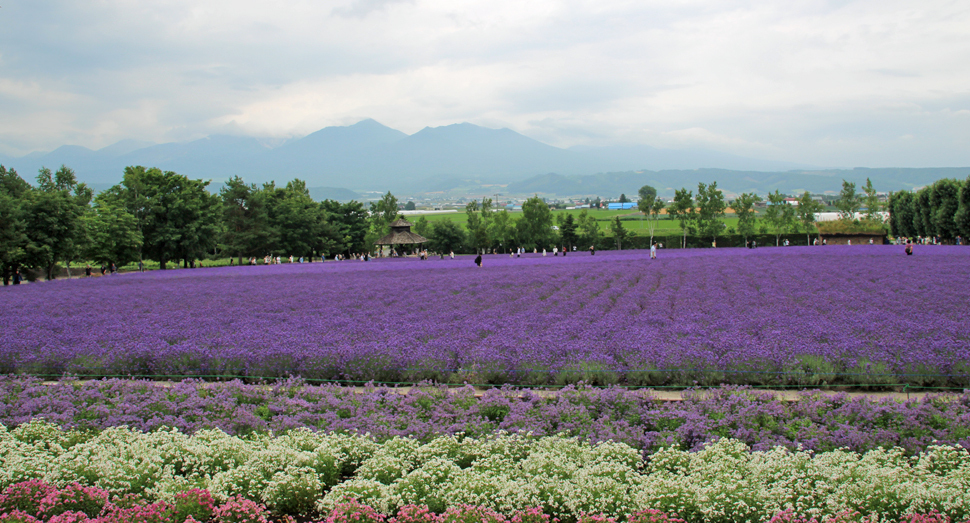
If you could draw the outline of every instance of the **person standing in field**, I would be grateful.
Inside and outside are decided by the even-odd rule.
[[[591,255],[595,255],[595,246],[591,245],[589,248],[589,250]]]
[[[656,259],[657,255],[657,243],[655,242],[651,245],[650,250],[650,259]]]
[[[481,254],[478,254],[475,259],[474,261],[475,263],[478,267],[482,267],[482,258]]]
[[[17,285],[21,284],[22,280],[23,279],[19,268],[15,270],[15,272],[13,276],[13,285]]]
[[[905,251],[906,255],[912,255],[913,253],[913,245],[912,241],[907,241],[906,248],[905,246]]]

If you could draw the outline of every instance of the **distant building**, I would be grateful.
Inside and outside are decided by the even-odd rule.
[[[608,204],[608,210],[622,210],[635,209],[637,208],[637,204],[633,202],[629,202],[621,203],[616,202]]]

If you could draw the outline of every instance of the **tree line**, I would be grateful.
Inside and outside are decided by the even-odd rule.
[[[910,238],[921,237],[937,237],[944,242],[951,242],[957,237],[970,238],[970,175],[966,180],[942,179],[917,191],[902,191],[891,193],[886,207],[890,215],[889,223],[891,235]]]
[[[15,170],[0,166],[0,272],[6,284],[17,269],[41,272],[51,280],[61,268],[84,261],[121,265],[152,259],[164,270],[171,263],[189,265],[195,260],[227,256],[242,263],[252,257],[275,256],[319,257],[372,252],[378,239],[387,234],[398,215],[398,200],[389,192],[368,207],[359,202],[313,201],[304,180],[294,179],[284,186],[248,184],[234,176],[215,195],[208,190],[209,183],[172,172],[138,166],[126,167],[122,182],[96,195],[65,165],[55,172],[42,167],[33,186],[21,178]],[[490,197],[467,203],[465,228],[450,219],[431,222],[422,216],[416,221],[414,231],[430,240],[425,246],[435,252],[509,252],[517,249],[586,248],[609,241],[620,250],[632,234],[615,215],[604,232],[590,212],[553,214],[549,206],[536,195],[523,203],[521,215],[495,208]],[[737,234],[746,240],[756,234],[774,234],[777,243],[783,234],[816,232],[816,215],[824,206],[805,191],[792,206],[778,190],[767,195],[765,210],[759,215],[754,208],[763,198],[747,192],[728,202],[716,182],[698,184],[697,193],[682,187],[668,205],[650,185],[640,188],[637,208],[646,220],[651,244],[660,217],[677,220],[682,232],[682,246],[686,246],[688,235],[716,240],[724,234]],[[916,192],[900,191],[889,195],[890,233],[899,236],[937,236],[947,241],[961,234],[970,237],[970,177],[967,181],[941,180]],[[844,181],[841,194],[835,203],[845,222],[852,222],[859,211],[865,209],[864,220],[883,226],[878,214],[882,207],[870,180],[859,194],[854,184]],[[729,206],[739,220],[735,228],[727,228],[723,219]]]

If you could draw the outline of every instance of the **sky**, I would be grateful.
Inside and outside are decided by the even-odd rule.
[[[334,125],[349,125],[367,117],[410,134],[423,128],[466,122],[493,128],[506,127],[554,146],[643,144],[667,148],[703,148],[752,157],[830,167],[901,167],[970,166],[970,4],[964,0],[756,1],[711,0],[341,0],[337,1],[101,0],[86,2],[50,0],[3,0],[0,4],[0,152],[11,157],[71,144],[97,149],[127,138],[155,142],[185,141],[213,134],[255,135],[272,144]]]

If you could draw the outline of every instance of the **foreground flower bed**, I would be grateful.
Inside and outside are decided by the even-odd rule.
[[[281,436],[256,435],[240,439],[212,429],[189,436],[172,429],[143,433],[120,427],[93,434],[62,430],[42,422],[31,422],[11,431],[0,429],[0,487],[5,490],[34,479],[66,489],[74,482],[107,492],[89,497],[114,499],[128,496],[146,503],[173,503],[199,488],[210,493],[216,504],[242,498],[263,504],[274,514],[316,518],[330,514],[348,500],[356,500],[383,515],[392,515],[407,505],[421,505],[438,514],[472,505],[510,517],[520,510],[539,507],[544,515],[572,521],[594,513],[617,518],[651,509],[696,522],[767,521],[786,509],[800,517],[833,518],[842,513],[857,511],[879,521],[897,521],[907,515],[938,512],[962,522],[970,516],[970,453],[953,446],[932,446],[916,457],[907,457],[901,449],[880,449],[861,454],[840,450],[818,453],[777,448],[765,452],[753,451],[739,441],[723,439],[696,452],[662,448],[644,460],[639,450],[617,442],[586,443],[577,439],[500,434],[481,438],[442,436],[425,443],[400,437],[379,444],[368,437],[293,431]],[[478,516],[461,521],[484,521]]]
[[[35,378],[0,377],[0,422],[12,428],[40,417],[65,427],[94,430],[124,425],[146,431],[169,425],[188,433],[216,427],[230,434],[282,432],[303,427],[322,432],[367,433],[377,441],[405,435],[427,443],[438,435],[464,434],[480,438],[500,430],[541,436],[562,433],[595,442],[610,440],[625,443],[648,453],[665,446],[694,451],[717,437],[731,437],[762,451],[779,445],[792,449],[830,450],[843,447],[860,453],[879,447],[901,447],[913,455],[935,442],[970,447],[970,393],[941,395],[909,400],[850,398],[846,395],[806,391],[794,402],[778,400],[771,394],[738,387],[688,391],[681,402],[661,402],[645,390],[567,388],[553,394],[527,390],[490,389],[479,399],[472,388],[452,389],[437,385],[414,388],[405,396],[390,388],[368,386],[360,394],[352,388],[331,385],[313,386],[296,379],[259,386],[235,382],[184,381],[164,386],[149,381],[112,379],[81,382],[66,380],[48,385]]]
[[[744,384],[815,386],[823,384],[870,385],[966,386],[970,370],[970,334],[965,327],[966,310],[970,310],[970,249],[944,246],[921,249],[909,258],[896,246],[829,246],[761,249],[692,249],[663,251],[659,260],[650,261],[645,251],[615,251],[586,255],[514,258],[488,255],[481,270],[469,260],[389,260],[167,271],[29,285],[0,292],[2,310],[21,311],[0,332],[0,371],[48,375],[128,376],[288,377],[337,380],[553,385],[585,382],[642,386]]]
[[[293,516],[270,513],[264,505],[239,497],[231,498],[221,505],[216,504],[208,490],[195,489],[177,494],[171,501],[146,502],[142,496],[112,496],[106,490],[69,483],[62,489],[38,480],[14,484],[0,495],[0,523],[178,523],[210,522],[217,523],[297,523]],[[349,500],[338,504],[324,517],[317,519],[320,523],[558,523],[562,520],[544,513],[541,507],[519,510],[509,517],[486,507],[466,505],[452,507],[439,514],[422,505],[407,505],[399,508],[394,516],[389,517],[355,500]],[[583,513],[567,520],[579,523],[686,523],[683,519],[657,510],[647,509],[618,518],[602,514]],[[883,520],[878,514],[863,514],[857,511],[847,511],[820,519],[798,515],[789,509],[775,515],[765,523],[873,523]],[[954,523],[952,517],[934,512],[924,514],[906,514],[899,523]]]
[[[14,484],[0,495],[0,523],[187,523],[200,522],[227,523],[297,523],[293,516],[270,513],[264,505],[239,497],[231,498],[221,505],[216,504],[208,490],[195,489],[177,494],[171,501],[146,502],[142,496],[112,496],[106,490],[69,483],[62,489],[38,480]],[[422,505],[407,505],[399,508],[394,516],[389,517],[355,500],[338,503],[326,516],[316,519],[321,523],[558,523],[562,520],[544,513],[541,507],[519,510],[509,517],[486,507],[466,505],[452,507],[439,514]],[[618,518],[601,514],[581,514],[568,520],[578,523],[687,523],[675,515],[648,509]],[[801,516],[788,509],[775,515],[767,523],[872,523],[882,520],[878,515],[848,511],[820,519]],[[926,514],[907,514],[899,523],[953,523],[953,518],[934,512]],[[317,518],[302,518],[309,521]]]

